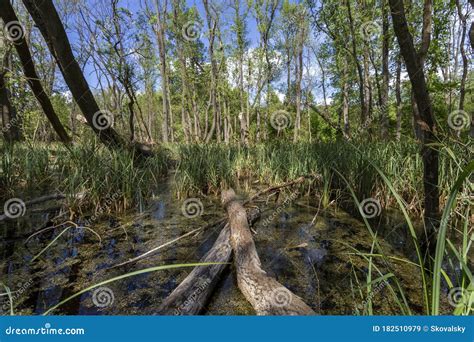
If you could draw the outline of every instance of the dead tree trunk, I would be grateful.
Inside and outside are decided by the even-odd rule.
[[[222,203],[226,209],[228,214],[231,231],[231,244],[234,251],[234,260],[236,265],[238,286],[246,298],[252,305],[258,315],[314,315],[315,312],[297,296],[273,278],[269,277],[261,267],[261,263],[250,231],[245,210],[241,203],[238,201],[235,192],[231,189],[222,192]]]
[[[214,262],[223,264],[195,267],[193,270],[164,301],[158,309],[158,314],[163,315],[196,315],[200,313],[208,301],[218,281],[221,274],[226,267],[231,257],[232,249],[229,243],[230,231],[228,223],[221,232],[213,246],[205,256],[199,261],[205,263]]]
[[[200,263],[223,263],[209,266],[199,266],[194,269],[164,301],[158,309],[158,314],[163,315],[196,315],[202,312],[219,280],[222,273],[227,266],[231,258],[232,248],[230,244],[230,225],[224,221],[216,227],[222,230],[213,246],[200,261]],[[249,217],[250,224],[254,223],[260,216],[260,210],[250,210]]]

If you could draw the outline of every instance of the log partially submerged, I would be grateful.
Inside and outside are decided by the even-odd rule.
[[[227,211],[230,227],[230,239],[232,248],[234,252],[234,260],[237,272],[237,279],[239,288],[246,298],[251,304],[258,315],[314,315],[315,313],[302,299],[293,293],[273,278],[267,275],[265,271],[261,268],[261,263],[248,224],[246,212],[243,206],[232,189],[222,192],[222,203]]]
[[[222,229],[216,241],[213,246],[200,261],[200,263],[218,262],[223,264],[196,267],[164,301],[160,306],[158,310],[158,314],[163,315],[197,315],[202,311],[212,294],[214,289],[218,282],[223,271],[227,267],[231,257],[232,249],[230,242],[230,225],[224,221],[218,224],[217,229]],[[249,221],[252,225],[260,216],[260,211],[252,208],[249,212]]]

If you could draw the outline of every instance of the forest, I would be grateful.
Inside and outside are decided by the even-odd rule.
[[[472,315],[474,311],[474,219],[473,102],[474,0],[0,0],[0,106],[2,135],[0,143],[0,315]]]

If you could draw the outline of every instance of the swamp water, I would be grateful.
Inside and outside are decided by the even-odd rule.
[[[88,225],[101,236],[102,244],[96,235],[85,229],[70,228],[36,260],[31,260],[68,226],[62,226],[36,235],[25,244],[26,239],[34,232],[51,225],[49,213],[29,214],[19,220],[0,223],[0,280],[11,290],[15,315],[41,314],[64,299],[89,286],[128,272],[161,265],[197,262],[212,246],[219,232],[210,227],[178,241],[137,262],[116,268],[112,267],[176,238],[190,231],[221,219],[225,214],[217,199],[202,199],[204,210],[200,217],[186,218],[181,211],[182,201],[172,200],[170,195],[165,193],[150,201],[146,213],[115,217]],[[256,246],[264,269],[281,283],[299,296],[319,314],[362,314],[367,293],[366,282],[369,263],[350,246],[362,253],[370,253],[372,240],[364,224],[341,210],[333,208],[318,211],[317,206],[311,198],[300,198],[285,205],[283,192],[280,201],[276,202],[270,197],[268,203],[257,203],[262,210],[262,216],[253,227]],[[189,267],[142,274],[105,285],[112,291],[113,298],[102,308],[93,303],[92,290],[75,298],[56,309],[53,314],[82,315],[154,315],[162,300],[191,272]],[[210,315],[251,315],[255,312],[239,291],[232,265],[224,273],[204,313]],[[415,312],[422,309],[420,275],[415,266],[400,262],[393,262],[394,268],[404,287],[408,301]],[[371,295],[375,314],[398,314],[400,310],[387,286],[380,284]],[[387,228],[387,240],[378,239],[386,254],[406,258],[400,251],[406,243],[402,234],[388,239],[394,231]],[[7,295],[0,296],[0,309],[3,315],[11,313]],[[377,265],[386,272],[380,261],[373,258]],[[380,276],[373,271],[373,279]]]

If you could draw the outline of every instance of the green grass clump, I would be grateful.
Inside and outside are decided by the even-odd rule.
[[[98,144],[84,145],[76,145],[68,149],[61,145],[45,145],[27,146],[20,143],[13,146],[3,146],[3,152],[0,167],[0,188],[4,200],[13,197],[20,197],[25,200],[32,197],[52,193],[64,193],[68,198],[68,205],[74,210],[96,210],[103,206],[104,200],[112,204],[111,211],[122,211],[138,203],[141,199],[151,195],[158,185],[167,174],[171,164],[167,150],[158,150],[153,157],[142,160],[138,160],[131,152],[124,150],[110,150]]]

